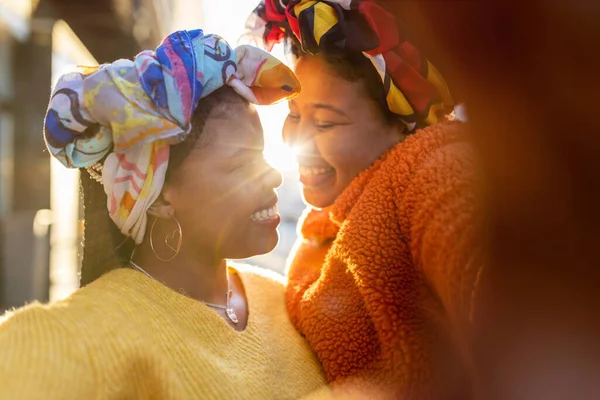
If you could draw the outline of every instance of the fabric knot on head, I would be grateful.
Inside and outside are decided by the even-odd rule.
[[[256,104],[268,104],[294,96],[300,91],[300,85],[292,71],[264,51],[248,46],[233,49],[218,35],[205,35],[201,29],[175,32],[165,38],[155,51],[143,51],[132,60],[121,60],[95,67],[88,67],[62,76],[53,91],[44,123],[44,138],[50,153],[68,168],[90,168],[100,174],[108,200],[107,205],[110,217],[126,236],[130,236],[139,244],[143,239],[147,223],[146,212],[158,197],[163,187],[169,158],[169,145],[183,142],[192,129],[191,120],[200,100],[224,85],[230,85],[243,97]],[[104,159],[102,169],[95,166]]]

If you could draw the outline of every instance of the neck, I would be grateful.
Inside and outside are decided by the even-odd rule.
[[[132,261],[158,281],[175,291],[182,293],[197,300],[221,305],[225,305],[227,288],[227,270],[226,261],[222,258],[218,258],[206,253],[192,253],[184,251],[185,246],[182,246],[181,252],[172,260],[167,262],[159,260],[154,254],[149,244],[146,241],[136,248]]]

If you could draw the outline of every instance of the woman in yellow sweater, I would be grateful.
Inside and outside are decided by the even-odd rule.
[[[49,152],[67,167],[81,168],[86,220],[82,288],[65,300],[51,305],[32,304],[3,316],[0,326],[0,399],[293,399],[318,394],[324,383],[321,367],[286,315],[281,278],[257,269],[227,264],[226,258],[241,258],[270,251],[277,243],[277,215],[275,190],[282,177],[264,162],[262,129],[257,114],[249,102],[264,104],[291,97],[300,90],[293,73],[268,54],[247,46],[233,50],[221,38],[195,30],[174,32],[154,51],[141,52],[133,61],[122,60],[62,76],[53,92],[45,121],[44,133]]]

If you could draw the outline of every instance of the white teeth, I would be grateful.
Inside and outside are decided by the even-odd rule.
[[[258,211],[254,213],[250,216],[250,219],[254,221],[264,221],[272,219],[278,215],[278,209],[277,205],[275,205],[271,207],[271,208]]]
[[[300,175],[307,176],[311,176],[323,174],[330,172],[334,169],[333,168],[313,167],[299,166],[299,171]]]

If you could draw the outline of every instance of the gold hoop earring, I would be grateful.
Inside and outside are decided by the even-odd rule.
[[[153,252],[156,258],[161,261],[166,262],[172,261],[179,254],[182,244],[183,234],[181,226],[178,220],[172,215],[170,219],[174,220],[177,225],[177,229],[173,231],[171,235],[166,235],[164,239],[165,245],[174,252],[173,256],[169,258],[163,258],[158,255],[155,249],[153,238],[153,234],[156,223],[158,220],[158,218],[155,219],[151,227],[150,234],[150,245]],[[176,247],[173,247],[168,241],[174,239],[176,234],[178,238]]]

